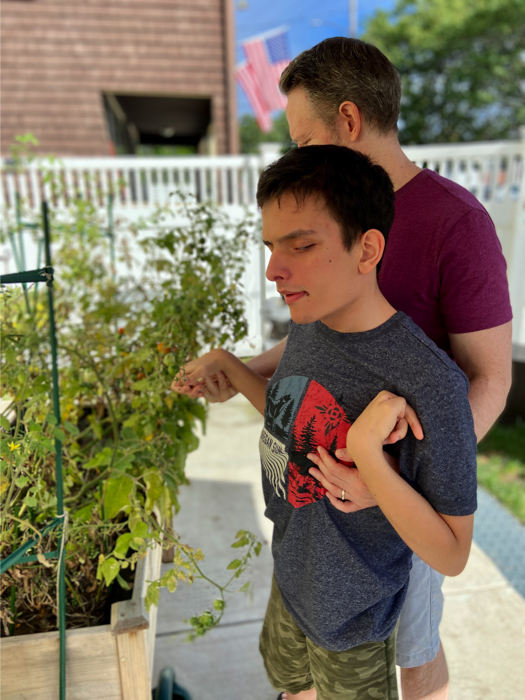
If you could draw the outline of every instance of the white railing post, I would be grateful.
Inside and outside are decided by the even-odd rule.
[[[265,168],[272,163],[280,158],[282,148],[282,144],[275,142],[267,142],[259,144],[260,162],[261,170]]]

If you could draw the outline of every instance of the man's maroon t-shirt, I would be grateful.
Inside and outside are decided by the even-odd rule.
[[[506,272],[506,264],[492,220],[478,200],[462,187],[429,170],[423,170],[396,192],[395,217],[388,239],[378,281],[381,291],[393,307],[404,312],[441,348],[451,355],[448,333],[456,334],[484,330],[504,324],[512,319]]]

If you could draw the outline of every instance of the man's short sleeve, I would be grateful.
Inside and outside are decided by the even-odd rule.
[[[444,368],[444,372],[439,372],[434,380],[419,389],[411,402],[421,422],[425,437],[421,442],[411,438],[406,449],[401,448],[400,457],[401,473],[414,488],[425,497],[435,510],[446,515],[459,516],[470,515],[476,510],[477,500],[476,454],[477,446],[472,415],[467,396],[468,381],[461,371]]]
[[[450,230],[443,243],[438,260],[439,273],[441,281],[439,304],[446,328],[451,333],[465,333],[488,329],[507,323],[512,317],[506,272],[506,264],[493,222],[485,211],[480,209],[471,209]]]

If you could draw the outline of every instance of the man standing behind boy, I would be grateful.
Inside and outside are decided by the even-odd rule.
[[[492,221],[479,202],[464,189],[428,170],[421,170],[402,153],[397,136],[401,89],[398,71],[376,47],[355,39],[334,38],[324,41],[294,59],[282,75],[281,88],[288,97],[287,115],[292,138],[299,146],[334,143],[365,153],[388,172],[396,190],[396,213],[379,279],[380,290],[394,307],[407,313],[438,346],[450,354],[471,380],[469,396],[478,441],[486,433],[504,407],[511,380],[511,315],[505,263]],[[407,603],[400,625],[398,654],[404,700],[444,700],[448,695],[448,672],[438,633],[442,610],[441,579],[416,558]],[[348,501],[337,506],[342,510],[365,508],[376,504],[357,472],[336,465],[325,471],[324,483],[334,493],[345,487]],[[220,372],[215,378],[204,366],[198,386],[178,387],[190,396],[204,395],[210,401],[225,401],[234,393]],[[284,342],[247,364],[266,378],[273,374],[285,347]]]
[[[266,274],[289,304],[292,321],[287,346],[270,384],[227,351],[215,350],[183,368],[191,383],[199,378],[202,365],[222,373],[266,416],[260,443],[266,515],[273,521],[274,582],[261,636],[261,650],[270,682],[289,700],[366,700],[371,698],[396,699],[394,631],[406,594],[413,551],[444,575],[457,575],[465,566],[470,548],[476,497],[476,443],[465,375],[405,314],[396,311],[379,291],[376,275],[394,213],[393,189],[386,172],[363,155],[344,147],[314,146],[290,152],[262,173],[256,197],[262,210],[263,240],[272,253]],[[380,507],[342,514],[324,495],[325,491],[309,473],[310,464],[330,463],[350,456]],[[389,466],[382,445],[408,421],[414,432],[390,446],[399,461],[399,474]]]

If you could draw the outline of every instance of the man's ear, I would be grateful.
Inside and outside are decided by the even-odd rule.
[[[360,246],[361,244],[361,256],[359,260],[359,272],[362,274],[367,274],[374,270],[381,259],[383,255],[385,247],[385,240],[383,235],[378,229],[370,229],[361,235]]]
[[[345,138],[352,143],[358,140],[362,130],[363,121],[358,108],[352,101],[344,101],[339,108],[339,123],[344,132]]]

